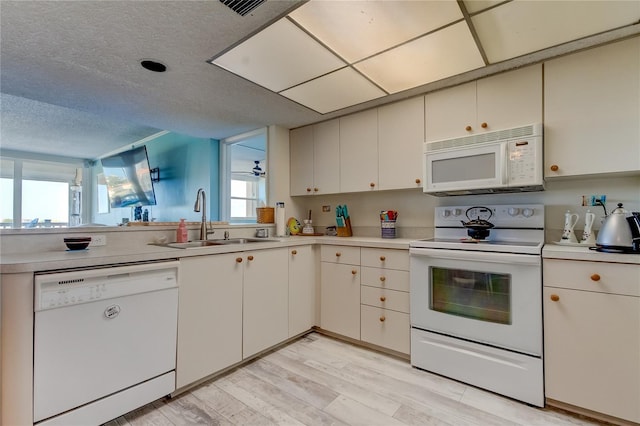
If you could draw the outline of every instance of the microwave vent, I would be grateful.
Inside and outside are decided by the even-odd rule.
[[[447,149],[464,147],[491,142],[501,141],[525,137],[540,136],[542,133],[542,124],[532,124],[530,125],[502,130],[457,138],[430,142],[425,144],[427,152],[436,151]]]

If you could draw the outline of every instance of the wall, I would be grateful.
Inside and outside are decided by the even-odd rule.
[[[146,143],[150,167],[160,169],[160,182],[154,182],[157,205],[142,208],[149,208],[149,216],[159,222],[174,222],[184,217],[188,221],[199,221],[202,214],[193,211],[195,201],[198,188],[204,188],[207,199],[207,219],[212,220],[218,220],[219,204],[219,175],[218,171],[219,157],[219,141],[210,139],[197,138],[173,133],[168,133]],[[130,207],[120,209],[112,209],[109,213],[103,214],[95,213],[91,222],[109,225],[115,225],[121,222],[123,217],[131,219],[132,213]],[[99,165],[93,168],[92,172],[94,183],[99,169]],[[97,211],[95,199],[93,211]]]

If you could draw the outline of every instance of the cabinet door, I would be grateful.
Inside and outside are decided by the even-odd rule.
[[[314,179],[314,147],[313,126],[308,126],[296,129],[290,131],[290,192],[292,196],[297,195],[310,195],[313,193]]]
[[[545,65],[545,119],[545,177],[576,176],[618,172],[631,173],[640,171],[640,37],[549,61]]]
[[[339,166],[340,162],[339,139],[339,120],[335,119],[329,121],[317,124],[313,126],[314,132],[314,185],[313,190],[314,194],[325,194],[338,193],[340,190],[340,183]]]
[[[321,327],[326,330],[360,340],[360,266],[322,262],[321,267]]]
[[[288,338],[288,249],[284,248],[254,251],[244,253],[243,320],[243,358],[246,358],[272,346],[282,342]]]
[[[640,320],[640,298],[636,297],[545,287],[544,293],[545,383],[545,397],[635,422],[640,422]],[[560,297],[557,301],[551,301],[551,294]]]
[[[289,258],[289,338],[310,329],[315,325],[316,313],[316,290],[315,279],[316,273],[314,251],[312,245],[292,247],[288,249]]]
[[[379,158],[378,167],[379,190],[414,188],[421,188],[423,153],[425,119],[424,110],[424,97],[418,97],[378,108],[378,154]]]
[[[378,183],[378,142],[377,109],[373,109],[350,115],[339,119],[340,125],[340,193],[376,190]]]
[[[425,96],[425,128],[427,141],[446,139],[472,134],[476,121],[476,81],[430,93]],[[466,130],[467,126],[472,127],[471,131]]]
[[[531,66],[481,79],[477,81],[477,118],[474,130],[481,131],[494,131],[527,125],[542,122],[542,64]]]
[[[184,258],[180,260],[180,270],[176,386],[180,388],[212,374],[242,360],[242,264],[235,261],[241,256],[237,254],[221,254],[217,255]]]

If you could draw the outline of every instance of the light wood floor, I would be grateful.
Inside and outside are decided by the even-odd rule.
[[[405,361],[347,343],[316,333],[311,333],[305,337],[172,399],[160,400],[111,421],[107,426],[136,425],[365,425],[483,425],[595,425],[599,423],[550,408],[539,409],[451,380],[413,368]]]

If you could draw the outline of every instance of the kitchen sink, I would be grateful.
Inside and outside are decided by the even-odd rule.
[[[277,242],[278,240],[267,239],[263,238],[234,238],[236,239],[217,240],[215,241],[224,244],[244,244],[249,243],[270,242]]]
[[[175,248],[184,249],[195,248],[199,248],[222,245],[221,243],[216,241],[203,240],[201,241],[194,241],[182,243],[172,243],[162,244],[165,246]]]
[[[233,238],[235,239],[217,240],[203,240],[193,241],[182,243],[174,243],[156,244],[161,246],[182,249],[204,248],[208,247],[225,245],[240,244],[256,243],[265,242],[278,242],[278,240],[269,239],[261,238]]]

